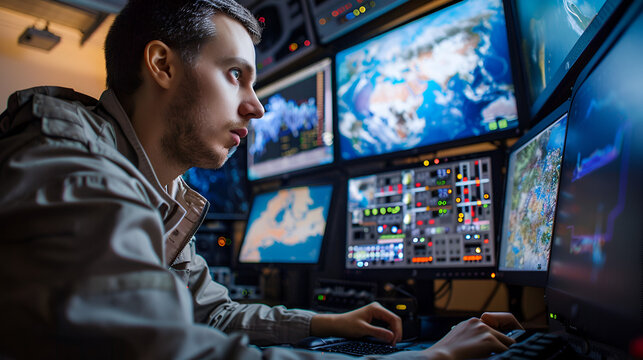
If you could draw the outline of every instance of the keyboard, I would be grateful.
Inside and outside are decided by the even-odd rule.
[[[341,338],[309,338],[310,339],[307,344],[300,343],[298,347],[302,347],[309,350],[318,351],[339,353],[356,356],[373,355],[380,355],[389,354],[406,350],[382,343]]]
[[[497,360],[511,359],[512,360],[527,360],[536,359],[540,360],[559,359],[568,359],[567,356],[571,354],[571,350],[566,340],[560,336],[555,334],[541,333],[535,333],[522,341],[511,345],[507,351],[497,355],[490,357],[490,359]]]

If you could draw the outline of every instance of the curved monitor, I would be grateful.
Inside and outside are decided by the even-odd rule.
[[[310,185],[282,189],[275,191],[258,194],[254,197],[244,238],[240,248],[238,259],[239,264],[318,264],[322,255],[323,241],[325,236],[333,189],[333,185]]]
[[[380,275],[382,271],[419,270],[434,277],[453,276],[476,276],[474,271],[482,268],[493,269],[496,264],[494,238],[494,190],[492,156],[480,156],[458,160],[426,160],[422,166],[353,177],[348,180],[346,266],[349,270],[379,270]],[[486,276],[487,272],[479,272],[477,277]]]
[[[519,127],[503,6],[501,0],[466,0],[455,4],[339,52],[336,56],[336,88],[339,141],[342,159],[349,160],[459,141],[472,141],[486,135],[492,136]]]
[[[566,102],[550,114],[518,141],[509,152],[506,180],[505,200],[500,234],[498,264],[498,279],[511,283],[544,287],[546,282],[560,175],[560,170],[564,147],[569,107],[569,102]]]
[[[248,144],[248,180],[256,180],[301,170],[333,162],[333,127],[331,85],[331,59],[325,59],[258,90],[257,95],[265,108],[265,115],[260,119],[252,119],[249,129]]]
[[[643,80],[643,68],[640,63],[643,52],[641,41],[643,34],[643,7],[641,2],[636,2],[632,11],[616,29],[584,72],[576,85],[570,108],[567,140],[561,174],[560,193],[552,249],[547,294],[550,317],[554,322],[565,325],[569,331],[593,341],[614,346],[627,351],[634,341],[643,335],[643,223],[640,218],[643,211],[643,116],[643,103],[641,99],[641,84]]]

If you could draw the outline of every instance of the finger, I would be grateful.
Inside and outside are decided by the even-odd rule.
[[[365,327],[365,331],[367,336],[371,336],[391,344],[394,345],[396,341],[395,334],[391,331],[387,329],[367,324]]]
[[[379,307],[374,307],[372,315],[376,319],[385,321],[394,335],[394,342],[401,341],[402,337],[403,328],[401,319],[399,316],[380,305]]]
[[[503,312],[491,313],[487,312],[482,314],[480,318],[484,323],[496,329],[503,330],[524,329],[514,316],[510,313]]]
[[[490,327],[489,328],[489,332],[501,343],[507,347],[508,347],[515,343],[515,340],[496,330]]]

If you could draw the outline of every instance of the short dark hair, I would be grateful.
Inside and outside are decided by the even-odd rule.
[[[262,29],[250,11],[232,0],[130,0],[113,22],[105,41],[105,53],[107,80],[107,87],[113,90],[119,95],[128,96],[134,93],[143,82],[140,75],[142,55],[145,47],[150,41],[160,40],[179,53],[182,61],[190,66],[199,54],[200,46],[216,35],[216,27],[212,20],[213,16],[220,12],[240,22],[247,30],[255,45],[260,41]]]

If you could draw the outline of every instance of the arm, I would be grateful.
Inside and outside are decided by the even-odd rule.
[[[182,359],[189,358],[212,359],[315,359],[322,355],[276,348],[264,353],[248,344],[248,338],[244,334],[227,335],[215,329],[194,323],[192,296],[184,284],[162,264],[163,228],[158,211],[149,205],[142,189],[145,185],[134,180],[111,161],[82,152],[77,146],[58,144],[54,146],[44,145],[24,152],[10,161],[0,155],[0,186],[12,191],[0,193],[0,221],[2,225],[0,275],[4,287],[0,297],[0,353],[17,358],[48,358],[52,354],[65,358],[155,358]],[[11,148],[10,144],[0,140],[0,149]]]
[[[179,273],[189,273],[188,286],[193,296],[195,322],[206,324],[229,334],[240,331],[247,335],[252,343],[258,345],[264,345],[284,343],[294,343],[309,335],[311,318],[315,314],[310,311],[295,309],[287,309],[282,306],[271,307],[260,304],[240,304],[230,299],[226,288],[212,280],[207,264],[203,258],[196,254],[193,241],[186,250],[190,253],[185,256],[186,262],[173,265],[173,271]]]

